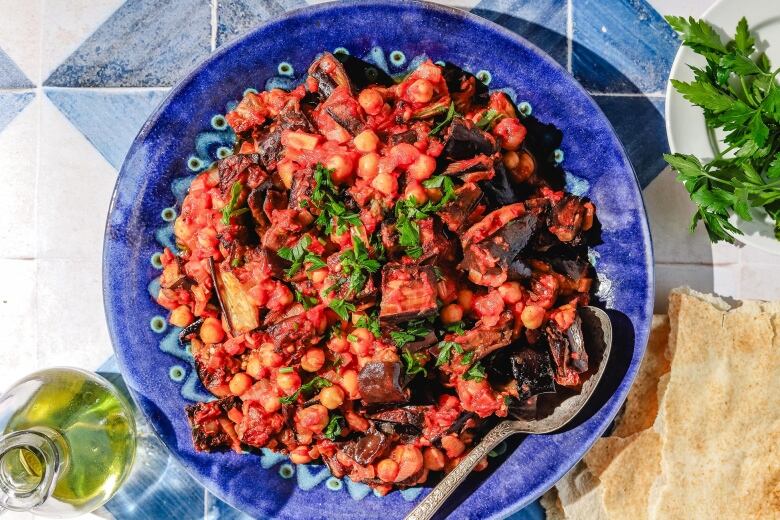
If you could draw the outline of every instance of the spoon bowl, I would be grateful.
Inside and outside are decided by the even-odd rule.
[[[438,511],[447,499],[471,472],[478,462],[488,455],[497,445],[512,435],[520,433],[533,434],[546,434],[560,430],[576,418],[594,394],[608,363],[612,344],[612,325],[607,313],[596,307],[588,306],[580,309],[579,314],[582,322],[589,358],[594,361],[579,392],[554,403],[546,403],[545,408],[550,411],[541,418],[529,419],[504,420],[491,429],[483,438],[441,482],[406,516],[406,520],[428,520]]]

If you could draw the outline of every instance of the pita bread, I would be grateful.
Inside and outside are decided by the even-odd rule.
[[[566,516],[559,499],[556,487],[554,486],[543,495],[540,499],[540,503],[545,511],[547,520],[566,520]]]
[[[660,473],[655,479],[649,505],[649,519],[722,518],[780,518],[780,376],[780,315],[775,311],[777,305],[746,301],[741,307],[728,311],[723,302],[684,291],[675,291],[670,298],[670,312],[675,308],[676,318],[670,319],[674,360],[656,426],[663,440],[660,452]],[[612,491],[605,491],[605,502]]]

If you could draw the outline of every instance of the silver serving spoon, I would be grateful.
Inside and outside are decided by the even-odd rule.
[[[527,420],[506,420],[494,427],[463,459],[405,518],[405,520],[428,520],[439,510],[446,500],[471,472],[478,462],[487,456],[500,442],[517,433],[538,434],[550,433],[560,429],[572,420],[582,409],[593,395],[608,362],[612,343],[612,328],[610,319],[604,311],[596,307],[588,306],[580,309],[583,332],[588,350],[589,358],[597,363],[596,371],[584,382],[580,392],[560,402],[551,414],[541,419]]]

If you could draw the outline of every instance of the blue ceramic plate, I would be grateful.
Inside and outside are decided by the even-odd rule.
[[[110,331],[121,370],[137,402],[164,442],[192,474],[217,496],[253,516],[297,519],[401,518],[428,489],[412,489],[378,498],[365,486],[332,478],[324,466],[295,466],[279,455],[202,454],[194,452],[183,408],[189,401],[206,397],[191,366],[189,353],[177,345],[177,329],[166,326],[162,309],[154,303],[162,246],[172,247],[172,221],[192,176],[229,152],[234,138],[223,117],[247,88],[290,87],[301,80],[309,63],[322,50],[349,52],[393,74],[401,74],[424,58],[451,61],[476,74],[492,88],[508,91],[524,111],[563,130],[563,141],[555,156],[567,173],[568,190],[592,198],[603,226],[602,242],[590,252],[598,273],[598,298],[611,310],[617,336],[610,377],[602,383],[600,400],[575,426],[560,434],[528,437],[498,449],[488,470],[472,477],[451,500],[449,513],[458,518],[501,518],[515,512],[553,485],[584,453],[609,425],[627,394],[643,354],[651,316],[653,283],[651,243],[637,179],[608,121],[591,98],[557,63],[531,44],[496,25],[465,12],[422,3],[385,0],[325,4],[296,11],[263,26],[217,51],[181,82],[146,123],[130,149],[119,176],[106,228],[104,259],[104,297]]]

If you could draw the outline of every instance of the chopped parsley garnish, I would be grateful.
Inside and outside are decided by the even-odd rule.
[[[462,346],[458,343],[450,341],[443,341],[439,343],[439,353],[436,360],[435,366],[440,366],[449,363],[451,359],[453,350],[457,353],[462,354],[463,350]]]
[[[424,366],[426,359],[425,355],[423,353],[419,352],[413,354],[407,349],[402,349],[401,356],[407,374],[412,376],[421,372],[427,377],[427,371]]]
[[[389,334],[398,348],[401,348],[407,344],[418,340],[427,336],[430,331],[430,323],[425,320],[416,320],[408,323],[405,329],[397,331],[393,331]]]
[[[235,268],[240,267],[243,263],[242,257],[236,256],[231,261],[230,265]]]
[[[365,328],[369,330],[377,338],[381,338],[380,321],[376,312],[375,312],[370,315],[367,314],[360,317],[357,321],[355,325],[359,328]]]
[[[302,394],[306,395],[312,392],[323,388],[332,386],[332,382],[322,377],[318,376],[304,384],[295,392],[289,396],[284,397],[280,399],[280,403],[287,405],[291,404],[297,401],[298,397]]]
[[[483,381],[487,376],[484,368],[479,361],[469,368],[466,372],[463,377],[464,380],[473,380],[477,382]]]
[[[278,370],[279,373],[291,373],[294,371],[293,367],[283,367]]]
[[[230,199],[226,205],[222,209],[222,216],[221,220],[224,225],[229,225],[231,218],[238,216],[248,211],[248,208],[236,208],[243,186],[240,182],[237,181],[232,185],[230,193]]]
[[[465,324],[462,320],[458,322],[454,323],[444,326],[444,330],[451,333],[458,335],[463,335],[465,332]]]
[[[454,102],[451,102],[447,113],[444,119],[431,130],[428,135],[432,136],[436,135],[450,123],[457,114]]]
[[[353,334],[349,334],[347,337],[347,340],[351,342],[355,342],[359,339],[358,338],[357,336]]]
[[[304,294],[297,290],[295,290],[294,293],[295,300],[303,305],[304,309],[309,309],[317,305],[319,301],[317,297],[304,295]]]
[[[338,200],[340,196],[336,187],[333,183],[331,177],[333,170],[326,168],[319,162],[314,171],[315,187],[310,198],[321,212],[314,222],[328,234],[333,232],[333,220],[336,219],[336,234],[341,235],[347,231],[348,225],[357,226],[361,224],[358,214],[348,212],[344,204]]]
[[[438,188],[442,190],[442,198],[437,202],[428,201],[420,207],[414,198],[403,198],[397,201],[395,206],[396,228],[399,238],[399,244],[406,249],[406,254],[412,258],[419,258],[424,251],[420,239],[420,229],[416,221],[427,218],[439,210],[449,202],[455,198],[454,183],[449,176],[440,175],[431,178],[423,182],[423,186],[427,188]]]
[[[477,127],[483,130],[487,130],[496,122],[503,118],[504,114],[494,109],[490,108],[484,112],[476,123]]]
[[[470,351],[461,357],[460,364],[463,365],[468,365],[472,363],[474,355],[474,351]]]
[[[329,439],[334,440],[341,434],[342,430],[341,422],[343,421],[343,416],[336,414],[331,417],[327,426],[323,433],[323,436]]]
[[[349,320],[349,312],[355,312],[355,306],[351,303],[345,300],[341,299],[332,299],[328,305],[342,320]]]
[[[308,262],[312,264],[308,271],[316,270],[327,265],[322,259],[315,254],[308,251],[307,249],[312,243],[310,235],[304,235],[292,248],[288,247],[282,247],[277,252],[278,256],[291,262],[291,265],[285,273],[288,278],[294,276],[300,269],[304,263]]]
[[[371,258],[365,245],[359,237],[353,234],[352,239],[353,247],[341,253],[340,258],[342,267],[345,273],[349,275],[349,290],[350,294],[357,294],[362,290],[368,279],[368,275],[375,272],[381,268],[380,262]]]

